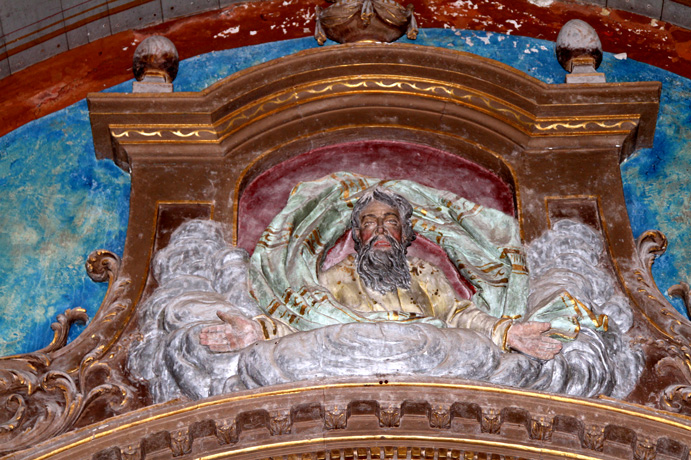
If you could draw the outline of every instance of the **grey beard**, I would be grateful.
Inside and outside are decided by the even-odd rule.
[[[406,258],[406,250],[399,242],[388,236],[384,236],[391,245],[391,249],[386,251],[373,250],[372,248],[377,239],[373,239],[366,245],[362,246],[357,255],[356,261],[357,271],[365,286],[384,294],[393,291],[397,288],[410,289],[411,279]]]

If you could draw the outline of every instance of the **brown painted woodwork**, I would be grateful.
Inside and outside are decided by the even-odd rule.
[[[456,458],[463,452],[521,458],[687,458],[691,444],[687,418],[672,412],[691,414],[687,401],[691,386],[687,348],[691,329],[661,296],[648,272],[654,256],[664,250],[664,236],[650,231],[635,243],[628,223],[618,164],[637,148],[651,146],[659,102],[660,83],[548,85],[494,61],[448,50],[406,45],[355,44],[303,52],[238,73],[199,93],[145,94],[92,94],[88,100],[98,158],[112,158],[132,175],[130,218],[122,264],[107,254],[94,254],[89,266],[93,276],[112,279],[111,290],[97,316],[74,343],[48,352],[49,361],[33,379],[52,371],[63,371],[81,395],[101,382],[129,395],[125,405],[107,406],[104,402],[122,402],[117,391],[76,407],[77,415],[40,440],[80,427],[84,427],[8,458],[233,458],[265,458],[297,454],[309,458],[360,458],[360,452],[371,457]],[[247,229],[239,221],[256,207],[241,204],[257,196],[252,186],[270,187],[269,171],[293,173],[292,164],[319,171],[318,152],[337,153],[349,145],[405,146],[400,155],[411,155],[411,145],[447,158],[449,167],[460,164],[504,184],[527,244],[561,217],[577,218],[603,233],[613,269],[635,309],[634,339],[646,349],[647,369],[627,402],[576,399],[481,384],[388,378],[381,382],[366,380],[315,387],[315,382],[234,394],[198,402],[182,402],[149,407],[145,389],[132,387],[123,368],[128,342],[137,340],[136,306],[153,286],[148,274],[151,257],[181,220],[204,216],[221,222],[234,244],[242,240]],[[353,149],[354,163],[372,161],[366,150]],[[6,451],[27,448],[9,434]],[[285,198],[281,191],[267,207],[279,210]],[[393,155],[381,172],[394,171],[400,159]],[[65,405],[58,396],[46,396],[59,409]],[[20,419],[18,425],[27,428],[33,414]],[[416,173],[421,181],[430,180],[422,167]],[[103,421],[109,415],[133,412]]]

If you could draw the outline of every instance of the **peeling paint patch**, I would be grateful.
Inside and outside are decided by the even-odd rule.
[[[540,7],[547,7],[551,6],[554,2],[553,0],[528,0],[529,2],[530,3]]]
[[[234,34],[239,32],[240,28],[241,27],[237,26],[235,27],[231,27],[213,36],[215,37],[212,38],[219,38],[217,37],[227,38],[229,35]]]

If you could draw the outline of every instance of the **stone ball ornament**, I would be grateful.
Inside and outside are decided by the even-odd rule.
[[[558,61],[567,72],[573,72],[573,67],[581,62],[588,61],[588,64],[592,65],[593,69],[597,69],[602,61],[602,46],[598,35],[594,28],[584,21],[578,19],[574,19],[569,21],[563,26],[558,35],[556,43],[556,54]]]
[[[165,37],[156,35],[147,38],[140,43],[136,49],[133,58],[133,72],[137,81],[142,82],[172,83],[177,75],[179,63],[179,56],[176,48],[172,41]]]

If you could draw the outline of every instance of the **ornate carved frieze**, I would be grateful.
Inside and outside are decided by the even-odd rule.
[[[255,459],[287,455],[302,458],[320,458],[328,452],[334,458],[423,458],[471,458],[496,455],[548,459],[573,458],[601,459],[622,458],[649,460],[656,458],[686,460],[691,444],[691,426],[684,417],[673,416],[641,407],[606,401],[564,398],[546,394],[471,385],[452,384],[447,381],[428,383],[397,381],[384,386],[346,382],[321,385],[318,389],[290,386],[275,388],[271,394],[252,393],[231,397],[220,397],[202,402],[179,403],[113,419],[114,425],[62,436],[58,445],[43,446],[57,452],[52,459],[92,458],[80,453],[89,451],[99,460],[115,458],[172,458],[185,455],[196,458],[244,458],[250,452]],[[381,407],[400,407],[400,424],[381,425]],[[487,428],[487,419],[497,420],[500,413],[507,414],[511,427],[500,435],[498,428]],[[33,459],[42,458],[44,451],[37,449],[12,458]],[[480,400],[496,410],[485,410],[482,418],[473,407]],[[244,427],[231,436],[219,435],[219,431],[227,433],[236,430],[234,420],[245,420]],[[448,398],[444,403],[425,400],[424,395],[433,394],[437,397],[443,394]],[[359,408],[346,424],[342,423],[351,406]],[[430,425],[430,416],[436,408],[440,422]],[[296,415],[301,421],[288,429],[288,421]],[[549,406],[549,416],[534,409]],[[332,400],[351,401],[334,406]],[[154,420],[157,430],[146,429]],[[387,405],[375,402],[384,397]],[[228,418],[222,423],[219,414],[223,414]],[[447,423],[451,412],[454,422]]]

